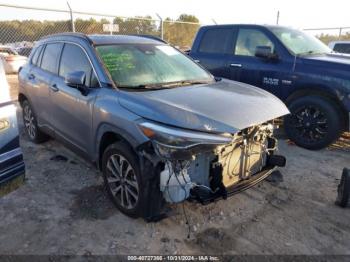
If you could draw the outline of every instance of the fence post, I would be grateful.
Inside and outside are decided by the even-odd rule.
[[[164,25],[162,17],[157,13],[156,14],[157,16],[160,20],[161,34],[161,39],[165,40],[164,39]]]
[[[75,27],[73,15],[73,12],[68,1],[67,0],[67,4],[70,12],[71,26],[72,33],[73,32],[75,32]]]
[[[339,40],[341,40],[342,28],[340,26],[339,31],[338,41]]]

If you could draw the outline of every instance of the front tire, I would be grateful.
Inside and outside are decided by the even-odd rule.
[[[22,104],[23,114],[23,122],[25,129],[26,133],[31,141],[35,143],[41,143],[47,141],[49,137],[40,130],[37,124],[37,119],[28,100],[24,100]]]
[[[136,218],[142,215],[143,203],[145,199],[144,194],[144,189],[140,173],[140,168],[138,158],[130,147],[125,143],[120,141],[108,146],[104,152],[102,159],[102,168],[104,183],[109,196],[112,201],[119,210],[130,217]]]
[[[289,139],[290,139],[297,145],[304,148],[312,150],[318,150],[328,146],[329,145],[339,138],[342,130],[342,118],[340,110],[337,107],[332,101],[325,97],[317,96],[307,96],[296,99],[289,104],[289,108],[292,113],[284,118],[284,123],[285,131]]]

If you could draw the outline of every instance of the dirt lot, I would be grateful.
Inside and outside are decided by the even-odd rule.
[[[0,199],[0,254],[198,254],[350,254],[350,208],[342,209],[334,205],[336,190],[343,167],[350,166],[350,133],[344,134],[343,138],[329,148],[318,152],[308,151],[289,144],[284,138],[280,139],[280,153],[287,157],[287,167],[281,170],[284,180],[278,183],[265,182],[228,200],[205,206],[189,203],[184,205],[189,221],[191,233],[187,239],[188,230],[183,213],[182,205],[172,206],[173,212],[172,216],[158,223],[147,223],[140,219],[131,219],[121,214],[108,200],[103,190],[101,176],[92,165],[86,162],[54,140],[40,145],[35,145],[28,141],[21,127],[21,143],[24,153],[27,181],[20,189]],[[16,96],[16,85],[15,76],[11,76],[12,94]],[[68,159],[52,158],[58,155],[64,156]]]

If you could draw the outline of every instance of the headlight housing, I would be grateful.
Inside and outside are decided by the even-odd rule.
[[[194,131],[171,127],[166,126],[150,122],[144,122],[139,124],[139,126],[144,135],[148,137],[153,143],[158,155],[164,158],[184,160],[191,159],[193,155],[203,151],[210,150],[219,145],[229,144],[232,140],[232,136],[229,134],[211,134],[203,132]]]

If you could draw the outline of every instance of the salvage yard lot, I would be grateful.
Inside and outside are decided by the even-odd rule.
[[[284,182],[264,182],[243,193],[207,206],[186,202],[183,207],[187,214],[191,231],[189,239],[182,205],[172,205],[170,217],[158,223],[147,223],[140,219],[131,219],[120,213],[109,201],[103,189],[101,175],[93,166],[76,155],[54,140],[38,145],[29,142],[23,131],[23,126],[20,120],[21,143],[26,165],[26,183],[16,191],[0,199],[0,254],[182,254],[350,254],[350,208],[342,209],[334,205],[336,190],[343,167],[350,166],[350,134],[346,133],[337,143],[326,149],[319,151],[308,151],[292,145],[281,136],[280,143],[280,152],[287,157],[287,167],[281,170]],[[17,89],[16,75],[8,76],[12,97],[16,99]]]

